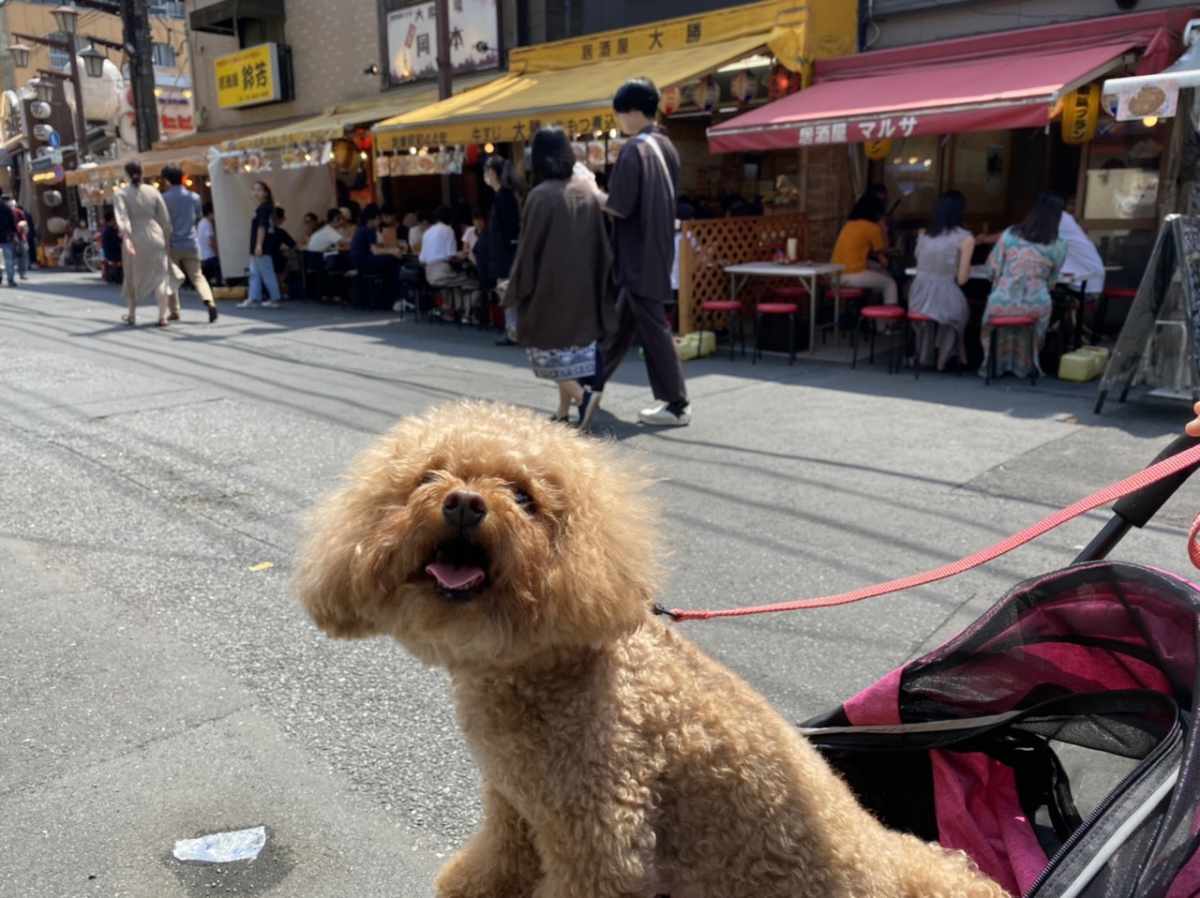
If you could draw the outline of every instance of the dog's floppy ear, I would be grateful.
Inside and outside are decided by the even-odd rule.
[[[362,543],[370,534],[362,527],[371,514],[356,499],[353,488],[348,488],[323,500],[310,514],[307,537],[300,550],[297,569],[293,582],[293,590],[319,628],[331,636],[342,638],[361,638],[377,634],[379,630],[370,613],[380,598],[378,580],[370,575],[370,561],[365,556],[369,550]]]
[[[556,586],[567,599],[551,610],[557,628],[586,641],[614,639],[644,624],[661,579],[658,514],[648,492],[650,482],[640,473],[619,462],[609,447],[589,447],[592,464],[582,458],[578,462],[570,544],[556,573],[561,579]]]

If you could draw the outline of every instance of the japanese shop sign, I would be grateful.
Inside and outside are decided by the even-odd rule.
[[[402,149],[470,144],[501,143],[530,140],[541,126],[554,125],[562,128],[570,136],[593,137],[597,134],[608,135],[617,125],[610,109],[604,113],[569,112],[561,114],[549,114],[543,119],[517,118],[455,123],[451,122],[421,130],[379,131],[379,141],[382,146]]]
[[[1063,100],[1062,123],[1062,140],[1068,144],[1083,144],[1094,138],[1099,118],[1100,96],[1100,85],[1095,83],[1069,93]]]
[[[393,83],[437,77],[437,36],[436,3],[427,2],[408,6],[392,11],[387,17],[387,33],[390,77]],[[499,67],[499,42],[496,0],[449,0],[450,19],[449,32],[451,61],[454,74],[462,74]]]
[[[798,128],[799,145],[804,146],[880,141],[913,136],[919,123],[918,117],[914,115],[905,115],[900,117],[890,117],[852,122],[825,122],[813,125],[803,125]]]
[[[276,102],[282,100],[282,85],[277,44],[265,43],[235,53],[215,58],[214,65],[218,98],[218,105],[222,108],[237,108]]]

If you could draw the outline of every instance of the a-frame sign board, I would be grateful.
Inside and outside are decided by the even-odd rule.
[[[1123,403],[1134,384],[1147,384],[1155,394],[1200,401],[1200,293],[1200,216],[1169,215],[1164,220],[1132,305],[1100,384],[1095,413],[1101,413],[1108,395],[1116,393]]]

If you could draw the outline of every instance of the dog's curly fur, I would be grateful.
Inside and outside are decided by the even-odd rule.
[[[354,462],[345,485],[315,509],[294,585],[318,626],[335,637],[393,636],[421,660],[449,669],[459,720],[483,774],[485,815],[482,829],[438,875],[438,898],[645,898],[662,893],[682,898],[1003,898],[1003,889],[981,875],[967,857],[885,829],[861,807],[816,751],[752,689],[649,612],[658,578],[657,525],[644,479],[620,464],[608,446],[514,408],[463,402],[403,421]],[[487,555],[487,583],[468,596],[446,593],[424,570],[440,544],[454,536],[442,510],[447,495],[465,489],[483,498],[487,511],[475,538]]]

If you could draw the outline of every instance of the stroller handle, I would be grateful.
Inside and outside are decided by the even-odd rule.
[[[1114,513],[1130,525],[1140,528],[1145,526],[1200,465],[1196,464],[1189,467],[1170,477],[1149,486],[1118,501],[1113,508]],[[1180,435],[1153,460],[1155,464],[1200,444],[1200,439],[1185,435]]]

